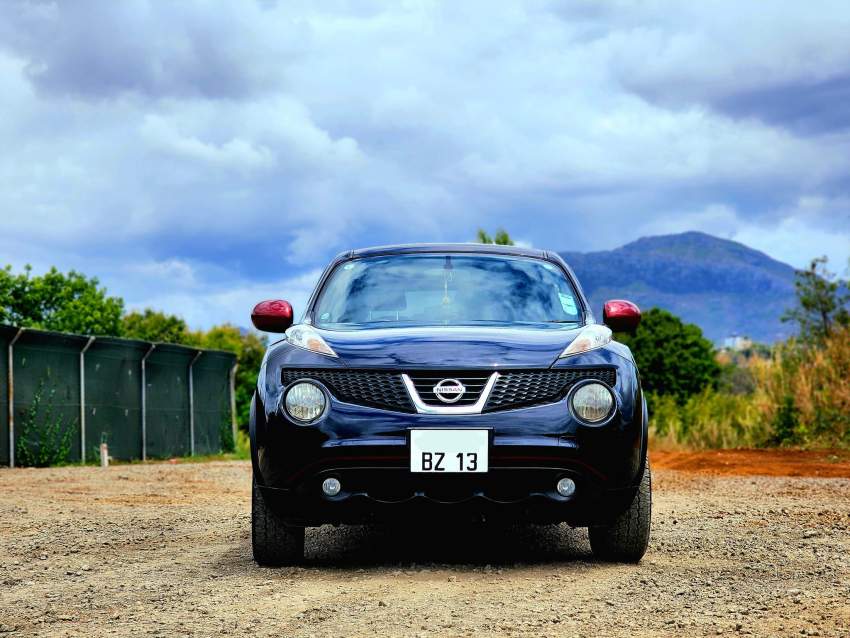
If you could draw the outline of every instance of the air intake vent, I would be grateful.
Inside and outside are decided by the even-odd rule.
[[[506,371],[501,373],[484,408],[484,412],[525,407],[538,404],[556,402],[562,398],[576,382],[586,378],[598,379],[613,387],[616,382],[616,373],[614,368],[602,368],[598,369],[570,369],[527,371]]]

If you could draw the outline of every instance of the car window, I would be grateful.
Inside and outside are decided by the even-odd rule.
[[[533,324],[556,327],[562,323],[575,323],[581,321],[581,310],[578,298],[569,280],[558,266],[547,261],[529,258],[483,255],[433,254],[417,254],[364,258],[345,262],[336,267],[321,291],[313,315],[313,323],[319,327],[333,329],[353,329],[379,326],[508,324]]]

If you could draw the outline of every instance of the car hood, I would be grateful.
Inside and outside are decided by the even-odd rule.
[[[318,330],[322,336],[338,355],[342,363],[350,367],[463,368],[532,367],[550,367],[564,349],[580,333],[580,328],[568,328],[559,326],[550,328],[513,328],[445,327],[389,328],[348,331]]]

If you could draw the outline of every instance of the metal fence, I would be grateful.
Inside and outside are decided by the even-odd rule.
[[[234,378],[237,359],[233,353],[107,337],[93,337],[0,326],[0,373],[0,464],[14,466],[21,438],[40,434],[37,430],[51,427],[62,432],[72,429],[68,461],[82,461],[94,459],[102,442],[107,442],[111,457],[126,460],[214,453],[221,449],[223,437],[235,436],[234,399]]]

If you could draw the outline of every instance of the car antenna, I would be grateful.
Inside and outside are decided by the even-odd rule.
[[[451,301],[448,294],[448,283],[452,280],[453,270],[452,260],[450,255],[446,255],[444,263],[444,295],[442,301],[442,305],[449,305]]]

